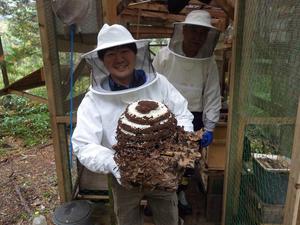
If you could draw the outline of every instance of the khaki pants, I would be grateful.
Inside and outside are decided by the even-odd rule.
[[[143,209],[140,205],[140,201],[143,199],[146,199],[151,208],[155,225],[178,225],[178,214],[177,201],[178,203],[176,192],[169,192],[158,190],[148,190],[137,188],[127,189],[122,186],[118,184],[114,177],[112,180],[112,189],[114,200],[114,209],[117,219],[118,225],[144,225],[143,216]]]

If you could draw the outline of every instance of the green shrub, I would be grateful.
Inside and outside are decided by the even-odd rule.
[[[49,139],[51,131],[50,126],[48,109],[47,105],[41,104],[35,104],[26,99],[27,98],[12,95],[8,95],[0,98],[0,124],[1,136],[15,136],[23,139],[26,146],[32,146],[38,144],[45,143]]]

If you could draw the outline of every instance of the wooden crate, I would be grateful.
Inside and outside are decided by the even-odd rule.
[[[78,187],[76,193],[76,198],[79,199],[102,200],[107,200],[109,199],[108,182],[108,175],[105,174],[95,173],[89,170],[83,166],[78,162],[78,165],[77,163],[79,177],[80,177],[78,181]]]
[[[221,122],[223,123],[218,123],[214,131],[214,138],[213,142],[207,149],[203,149],[203,156],[205,163],[206,167],[210,170],[223,170],[225,169],[226,155],[226,143],[227,127],[227,123]]]
[[[105,174],[96,173],[92,172],[85,168],[84,168],[79,184],[80,191],[81,190],[95,190],[93,191],[102,190],[108,190],[108,188],[107,175]]]
[[[282,224],[283,220],[284,212],[284,205],[282,204],[268,204],[262,201],[256,192],[250,187],[245,189],[245,204],[244,206],[248,214],[252,221],[256,224]]]

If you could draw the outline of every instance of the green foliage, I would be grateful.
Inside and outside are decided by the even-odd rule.
[[[25,145],[30,146],[47,142],[50,136],[50,130],[48,109],[47,105],[41,104],[34,104],[30,102],[25,98],[17,96],[12,95],[8,95],[0,98],[0,128],[2,136],[16,136],[24,139]]]
[[[34,71],[42,66],[42,55],[40,42],[39,31],[35,1],[31,0],[0,0],[0,13],[3,17],[1,23],[6,25],[0,30],[5,56],[6,65],[10,83],[21,78]],[[0,98],[0,138],[3,142],[3,136],[16,136],[23,139],[26,146],[30,146],[45,142],[50,136],[50,130],[48,110],[46,105],[31,103],[28,99],[12,95],[8,95]],[[31,93],[42,97],[46,97],[46,91],[44,87],[31,90]],[[3,87],[2,80],[0,78],[0,88]]]
[[[11,0],[0,0],[0,14],[5,16],[4,18],[7,28],[1,35],[5,56],[6,64],[10,82],[12,82],[28,74],[42,66],[42,57],[38,23],[37,18],[37,13],[35,3],[34,1],[26,0],[17,1]]]
[[[280,130],[281,132],[280,126],[274,125],[275,124],[271,125],[250,125],[247,127],[246,134],[250,141],[251,149],[252,153],[274,154],[276,154],[274,155],[280,154]]]

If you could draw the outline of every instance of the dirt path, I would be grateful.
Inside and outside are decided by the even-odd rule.
[[[53,147],[51,143],[45,145],[36,147],[29,149],[15,147],[7,150],[8,154],[5,156],[0,156],[0,221],[0,225],[27,225],[31,224],[33,214],[37,211],[46,216],[50,225],[51,215],[54,208],[59,202],[57,190],[57,184],[53,151]]]

